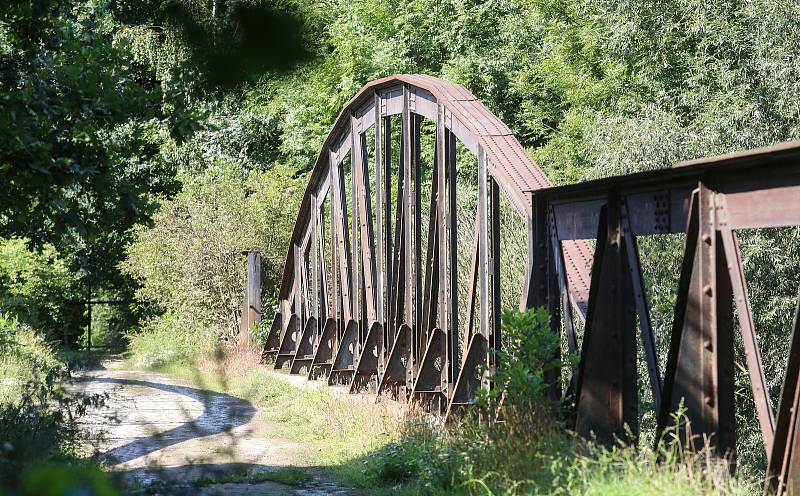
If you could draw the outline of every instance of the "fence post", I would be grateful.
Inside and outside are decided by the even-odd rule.
[[[243,253],[247,255],[247,278],[245,290],[243,310],[241,317],[239,330],[240,334],[239,338],[240,344],[249,345],[252,343],[252,326],[260,324],[261,318],[261,253],[258,251],[251,250]]]

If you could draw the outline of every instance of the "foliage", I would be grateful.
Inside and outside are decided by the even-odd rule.
[[[51,338],[61,338],[64,327],[71,324],[66,315],[64,301],[75,295],[75,285],[66,261],[60,256],[52,245],[46,244],[37,250],[29,248],[28,240],[20,238],[0,239],[0,310],[12,314],[31,327],[45,333]]]
[[[43,494],[40,483],[51,485],[68,481],[60,476],[68,472],[78,476],[91,473],[81,468],[68,468],[64,463],[70,464],[75,460],[80,432],[76,422],[85,412],[88,406],[100,406],[106,398],[97,396],[67,395],[60,385],[69,375],[65,366],[58,358],[54,349],[29,327],[4,314],[0,315],[0,410],[0,488],[13,490],[21,483],[21,494]],[[47,461],[58,462],[62,467],[36,468],[36,464]]]
[[[80,494],[88,496],[115,496],[119,493],[112,483],[109,476],[96,466],[88,466],[50,463],[37,465],[26,471],[21,486],[21,490],[17,492],[22,496],[63,496],[75,494]]]
[[[550,327],[550,316],[545,308],[522,311],[505,309],[502,314],[502,324],[503,346],[498,350],[493,350],[497,366],[492,381],[494,387],[487,391],[483,389],[478,391],[478,401],[485,406],[496,406],[501,400],[504,405],[520,408],[529,408],[546,402],[546,394],[549,387],[547,375],[569,365],[572,357],[567,357],[567,363],[562,363],[560,356],[560,338],[558,334],[553,333]]]
[[[178,311],[168,311],[145,321],[137,331],[129,334],[129,358],[134,366],[140,368],[158,368],[173,363],[185,362],[198,353],[212,349],[214,345],[214,339],[209,330],[202,326],[203,316],[202,311],[186,310]]]
[[[7,187],[0,201],[0,233],[27,236],[37,242],[47,241],[61,248],[80,253],[81,263],[97,265],[98,275],[104,275],[103,257],[118,257],[125,240],[124,231],[138,221],[143,221],[155,206],[151,193],[173,191],[175,186],[168,164],[157,160],[159,146],[170,137],[160,103],[163,95],[159,86],[153,87],[146,68],[131,62],[125,45],[111,42],[117,24],[104,2],[58,2],[50,0],[12,1],[0,15],[0,163],[0,179]]]
[[[273,2],[254,0],[214,0],[210,2],[194,2],[186,0],[149,0],[137,5],[119,4],[117,11],[123,21],[137,25],[148,24],[168,32],[179,42],[187,59],[210,86],[230,87],[240,83],[253,75],[272,70],[286,70],[299,60],[308,57],[305,25],[296,6],[291,2]]]
[[[20,322],[17,318],[0,312],[0,405],[19,403],[30,384],[51,385],[65,377],[66,371],[64,365],[58,359],[53,348],[37,333],[29,326]]]
[[[268,318],[263,318],[258,324],[254,324],[250,330],[252,336],[256,343],[264,344],[267,340],[272,326],[272,321]]]
[[[183,355],[207,325],[215,335],[231,333],[240,299],[243,265],[234,252],[260,246],[265,252],[265,297],[274,298],[302,179],[293,178],[311,167],[332,121],[345,102],[367,81],[396,72],[425,72],[464,84],[509,126],[556,184],[666,166],[682,159],[755,147],[800,136],[800,109],[796,104],[800,75],[798,10],[792,0],[728,0],[711,4],[693,0],[538,0],[290,1],[275,3],[260,0],[172,1],[36,0],[11,2],[0,14],[0,176],[8,191],[0,198],[0,236],[27,238],[45,255],[52,245],[76,282],[79,267],[89,270],[87,281],[98,292],[123,296],[134,294],[134,276],[143,286],[137,295],[155,302],[153,311],[168,311],[162,322],[150,321],[151,341],[139,334],[134,340],[156,363]],[[744,260],[771,393],[775,399],[786,357],[784,332],[796,295],[789,289],[800,273],[797,230],[742,233]],[[660,254],[656,263],[643,260],[662,359],[665,354],[677,270],[668,264],[680,254],[682,239],[642,240],[642,250]],[[19,308],[48,308],[33,324],[51,333],[53,309],[36,299],[62,288],[32,274],[20,288],[13,312],[28,320]],[[742,426],[742,466],[756,467],[765,460],[754,422]],[[736,378],[743,421],[753,417],[746,374],[739,370]],[[291,35],[280,50],[264,50],[287,25]],[[537,383],[536,371],[519,370],[510,380]],[[168,336],[168,322],[187,330],[187,341]],[[168,337],[178,343],[169,354],[155,354]],[[271,56],[301,57],[297,66]],[[282,29],[260,29],[264,19]],[[150,215],[163,205],[153,224]],[[643,425],[653,417],[645,410]]]
[[[139,227],[134,234],[135,239],[128,249],[128,258],[121,267],[142,284],[136,295],[170,312],[164,319],[180,319],[180,328],[188,332],[208,326],[219,337],[230,337],[236,330],[245,280],[245,261],[241,251],[252,249],[261,250],[265,307],[265,313],[269,313],[286,256],[289,236],[297,213],[301,181],[284,167],[275,167],[267,171],[242,171],[239,166],[227,163],[219,163],[200,174],[183,178],[184,188],[174,199],[165,201],[155,217],[152,228]],[[132,344],[142,343],[144,338],[140,334]]]
[[[347,464],[365,467],[349,480],[359,486],[391,492],[438,495],[453,494],[475,495],[494,494],[522,495],[535,494],[636,494],[651,495],[752,494],[755,488],[731,477],[726,467],[706,453],[692,454],[680,451],[672,444],[660,444],[657,449],[616,446],[603,448],[584,441],[563,429],[561,422],[546,414],[547,408],[512,408],[505,411],[503,422],[486,422],[471,414],[444,430],[423,421],[406,423],[395,441]]]

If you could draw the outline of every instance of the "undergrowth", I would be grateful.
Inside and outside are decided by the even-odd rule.
[[[214,352],[199,353],[190,360],[175,360],[149,368],[191,381],[199,387],[247,399],[259,407],[259,414],[263,420],[279,426],[270,434],[289,441],[300,441],[297,455],[311,465],[328,468],[338,480],[349,485],[356,485],[363,476],[364,465],[360,458],[399,438],[402,428],[402,410],[398,404],[388,400],[374,401],[374,397],[354,396],[325,387],[322,383],[311,383],[304,387],[293,384],[284,374],[272,372],[271,367],[259,365],[260,354],[253,350],[218,349]]]
[[[267,366],[260,366],[258,352],[230,350],[195,355],[192,360],[173,360],[155,368],[188,379],[201,386],[248,399],[258,406],[262,417],[281,426],[269,435],[300,442],[310,465],[327,468],[341,483],[370,494],[483,495],[594,494],[615,495],[642,494],[690,495],[703,494],[739,495],[756,493],[758,483],[730,477],[726,466],[706,452],[688,453],[665,441],[657,447],[617,445],[606,448],[580,438],[564,428],[569,406],[547,399],[546,375],[551,368],[572,366],[575,357],[567,356],[558,361],[550,358],[558,343],[549,334],[549,317],[545,311],[504,312],[504,330],[508,345],[495,355],[500,368],[491,393],[479,395],[478,404],[463,417],[451,420],[446,426],[414,409],[384,400],[376,404],[371,394],[354,396],[326,387],[296,385]]]
[[[570,495],[575,494],[598,495],[699,495],[703,494],[744,495],[758,492],[755,485],[735,479],[728,474],[727,467],[705,453],[689,456],[665,444],[656,449],[619,446],[604,448],[580,439],[563,429],[561,423],[548,418],[538,411],[505,409],[505,422],[497,423],[481,422],[477,415],[471,415],[448,428],[438,429],[426,423],[412,422],[405,427],[399,439],[362,458],[364,469],[357,485],[364,487],[385,488],[404,487],[408,493],[432,495],[458,494],[469,495],[505,494],[510,495]]]
[[[129,345],[128,359],[137,368],[155,368],[182,363],[190,363],[197,355],[214,349],[214,338],[204,329],[198,327],[193,319],[183,317],[187,312],[168,312],[146,322],[138,332],[128,335]]]
[[[80,447],[83,434],[76,421],[86,413],[87,408],[102,406],[105,396],[71,394],[62,387],[69,376],[69,370],[54,347],[44,340],[42,335],[16,319],[0,313],[0,494],[33,495],[50,495],[83,494],[115,494],[108,477],[84,457]]]

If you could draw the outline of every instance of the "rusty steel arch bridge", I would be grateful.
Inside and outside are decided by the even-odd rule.
[[[698,449],[709,443],[719,455],[735,455],[734,332],[740,330],[761,433],[769,461],[767,487],[781,491],[800,491],[800,453],[794,453],[800,431],[800,317],[785,334],[791,342],[781,397],[772,408],[749,301],[736,230],[800,225],[800,143],[792,142],[757,150],[681,163],[669,168],[553,188],[509,129],[463,86],[425,75],[396,75],[368,83],[343,107],[317,158],[295,223],[280,289],[278,313],[274,316],[262,358],[275,366],[361,391],[371,385],[376,393],[416,402],[447,416],[473,402],[477,388],[491,387],[489,378],[496,366],[493,351],[501,348],[501,295],[516,283],[519,308],[546,307],[554,330],[580,358],[565,392],[558,389],[557,371],[552,371],[550,395],[574,394],[576,408],[572,430],[606,443],[637,436],[640,414],[637,355],[644,356],[659,431],[667,428],[682,404]],[[685,244],[667,360],[660,364],[636,238],[663,233],[685,233]],[[514,228],[524,240],[522,259],[514,268],[501,267],[505,204],[521,220]],[[251,253],[242,329],[261,319],[257,258]],[[468,241],[459,239],[460,176],[469,176],[475,184]]]

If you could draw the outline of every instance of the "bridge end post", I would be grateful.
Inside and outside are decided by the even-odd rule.
[[[249,347],[253,345],[252,327],[260,324],[262,315],[261,300],[261,251],[251,250],[243,252],[247,257],[246,283],[242,313],[239,328],[239,345]]]

